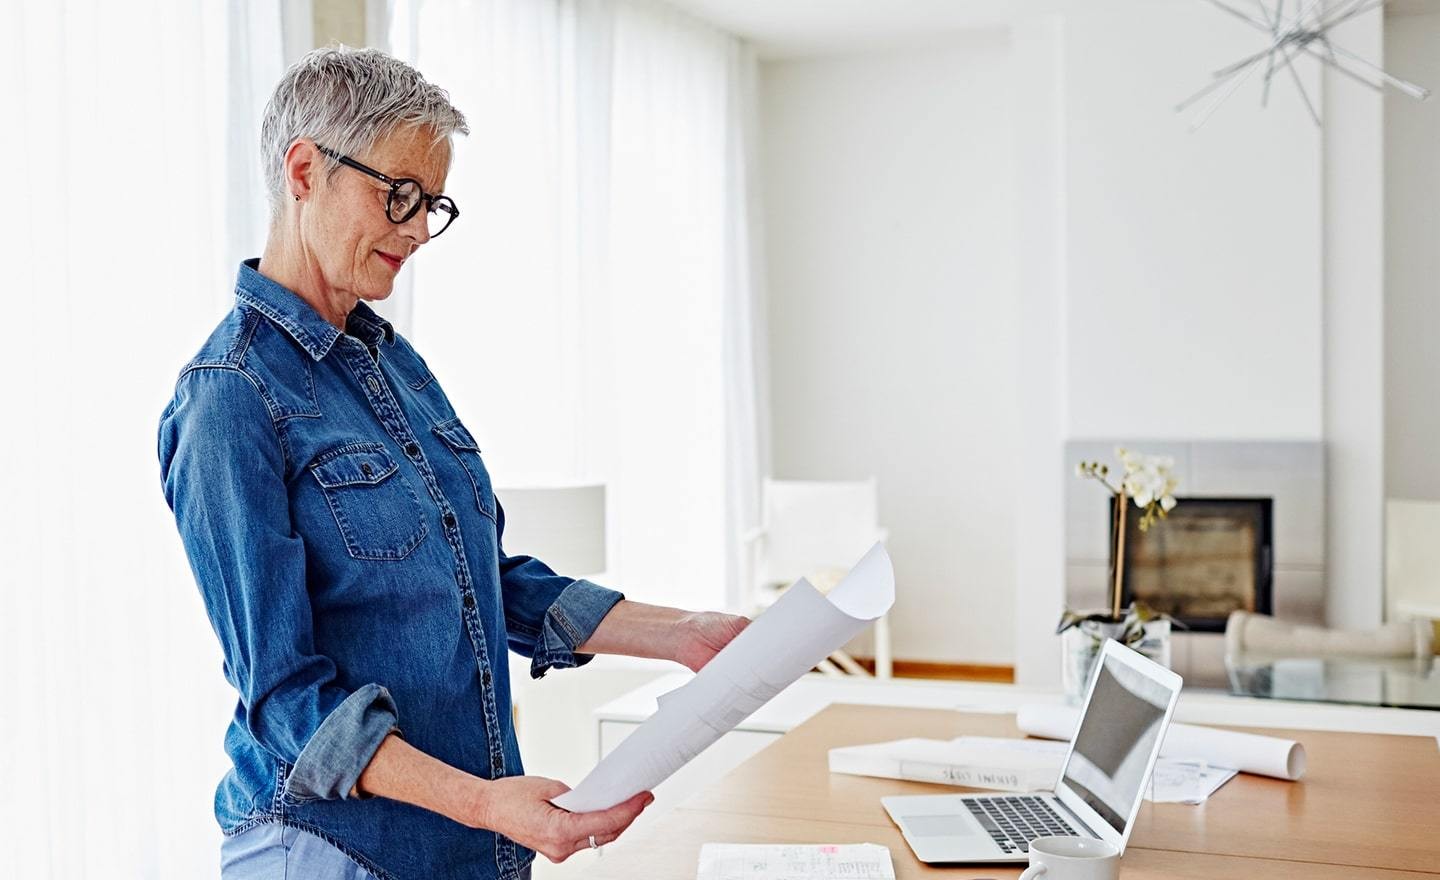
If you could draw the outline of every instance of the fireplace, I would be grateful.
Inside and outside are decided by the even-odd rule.
[[[1253,609],[1270,613],[1278,620],[1300,624],[1324,625],[1327,569],[1325,447],[1320,441],[1216,440],[1162,440],[1131,436],[1067,441],[1054,473],[1064,488],[1065,608],[1087,613],[1109,608],[1112,583],[1110,564],[1112,520],[1105,495],[1092,481],[1076,479],[1073,472],[1077,461],[1116,461],[1116,446],[1174,458],[1180,503],[1154,532],[1155,547],[1136,530],[1127,532],[1132,577],[1130,591],[1150,604],[1163,605],[1193,629],[1175,631],[1171,666],[1192,686],[1227,687],[1222,626],[1229,608],[1250,608],[1250,588],[1254,587]],[[1235,514],[1238,507],[1250,507],[1249,525],[1208,523],[1244,536],[1224,539],[1214,561],[1176,547],[1201,525],[1182,535],[1176,526],[1186,516],[1212,510],[1216,515]],[[1210,561],[1223,590],[1211,588],[1201,572]],[[1172,586],[1184,601],[1165,599]],[[1146,559],[1140,559],[1135,547],[1146,547]]]
[[[1236,609],[1271,615],[1273,580],[1273,502],[1271,498],[1243,498],[1181,497],[1166,519],[1155,522],[1145,533],[1138,529],[1139,516],[1127,516],[1123,602],[1135,601],[1171,616],[1192,632],[1223,632],[1229,614]],[[1113,536],[1114,518],[1107,513]]]

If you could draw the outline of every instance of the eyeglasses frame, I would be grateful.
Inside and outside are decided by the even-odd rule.
[[[317,149],[323,154],[344,165],[377,179],[389,186],[385,212],[388,220],[394,224],[401,225],[410,221],[424,203],[428,213],[434,213],[436,201],[443,199],[449,206],[449,219],[444,227],[438,232],[431,234],[431,238],[437,237],[446,230],[459,217],[460,213],[453,199],[443,194],[430,194],[425,192],[420,181],[410,178],[393,178],[332,149],[316,144]],[[399,187],[407,183],[412,183],[420,193],[420,197],[401,220],[394,219],[391,208]]]

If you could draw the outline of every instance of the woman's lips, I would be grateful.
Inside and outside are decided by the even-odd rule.
[[[383,252],[376,251],[376,254],[394,271],[398,272],[404,260],[390,255]]]

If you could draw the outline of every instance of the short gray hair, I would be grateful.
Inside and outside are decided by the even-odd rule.
[[[311,51],[288,69],[277,85],[265,109],[261,130],[262,159],[272,215],[277,217],[285,197],[284,160],[287,152],[296,139],[307,138],[343,155],[358,155],[366,152],[401,127],[428,128],[434,132],[435,143],[447,142],[453,133],[469,134],[464,115],[451,104],[446,91],[426,81],[414,68],[380,50],[332,46]],[[340,166],[332,157],[323,157],[330,174]]]

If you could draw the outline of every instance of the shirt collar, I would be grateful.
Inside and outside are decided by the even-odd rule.
[[[358,301],[347,317],[346,332],[360,339],[371,347],[377,346],[382,342],[393,343],[395,335],[392,324],[380,316],[367,304],[362,301]]]
[[[341,335],[341,331],[325,320],[300,295],[258,272],[259,258],[242,261],[237,275],[236,295],[239,300],[260,312],[287,332],[316,361],[323,359]],[[372,347],[381,341],[394,342],[393,326],[378,315],[366,303],[358,302],[347,318],[346,331]]]

